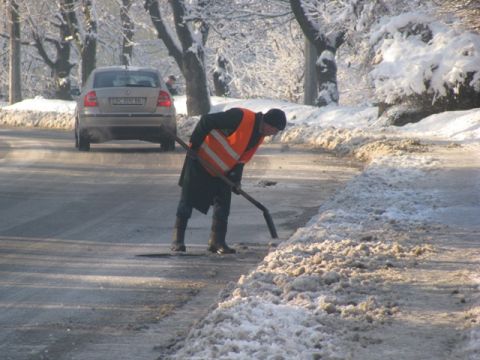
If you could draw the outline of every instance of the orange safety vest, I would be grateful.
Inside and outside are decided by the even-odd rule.
[[[220,130],[214,129],[208,134],[198,150],[198,156],[209,163],[220,173],[224,175],[228,173],[233,167],[239,163],[247,163],[252,157],[261,143],[263,142],[264,137],[260,136],[260,141],[254,147],[247,151],[246,150],[254,129],[255,121],[255,113],[247,109],[241,109],[243,112],[243,117],[238,127],[231,135],[227,136]],[[214,172],[207,168],[205,169],[213,176],[217,176]]]

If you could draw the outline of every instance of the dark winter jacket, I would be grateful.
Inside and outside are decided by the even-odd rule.
[[[212,203],[218,187],[228,186],[220,178],[211,176],[198,161],[187,156],[185,160],[180,179],[179,184],[186,193],[186,201],[194,208],[201,212],[206,214],[209,208]],[[227,136],[234,132],[241,122],[243,114],[242,109],[234,108],[224,112],[209,114],[202,116],[196,126],[191,136],[190,142],[192,150],[197,150],[211,130],[216,129],[223,131]],[[250,140],[246,150],[252,149],[260,140],[261,136],[259,130],[262,113],[257,113],[255,119],[255,126]],[[239,184],[242,177],[244,164],[237,164],[227,175],[232,181]]]
[[[178,91],[177,88],[170,84],[171,83],[166,82],[165,84],[167,88],[171,95],[178,95]]]

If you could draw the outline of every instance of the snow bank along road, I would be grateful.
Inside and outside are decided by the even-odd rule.
[[[409,139],[387,138],[383,134],[380,140],[370,140],[352,150],[360,157],[370,161],[366,169],[331,200],[323,204],[317,216],[263,260],[255,270],[243,277],[218,306],[191,331],[185,342],[172,351],[171,359],[352,359],[357,360],[418,359],[427,360],[480,359],[480,298],[479,294],[480,254],[480,150],[478,145],[461,145],[435,142],[429,143]]]
[[[240,251],[237,256],[206,256],[205,251],[211,218],[196,213],[192,220],[187,235],[188,257],[167,257],[179,190],[177,182],[184,154],[180,149],[173,153],[160,153],[157,145],[137,142],[124,142],[93,145],[90,153],[79,153],[73,148],[73,132],[34,129],[0,128],[0,352],[2,359],[155,359],[185,334],[193,322],[206,314],[221,290],[229,283],[256,266],[266,254],[271,241],[262,214],[243,198],[235,197],[228,240]],[[359,171],[358,165],[323,154],[266,145],[245,171],[244,189],[269,207],[281,238],[285,240],[315,213],[320,205]]]

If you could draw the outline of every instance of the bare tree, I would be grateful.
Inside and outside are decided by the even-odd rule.
[[[70,73],[75,64],[70,63],[71,45],[69,40],[71,36],[70,28],[67,22],[67,15],[65,11],[65,7],[61,6],[59,14],[55,14],[52,24],[59,32],[59,38],[53,38],[43,35],[44,31],[38,28],[31,18],[29,20],[35,47],[47,66],[51,69],[55,86],[55,97],[61,99],[68,100],[72,99],[70,92],[71,88]],[[49,56],[46,45],[47,43],[52,44],[55,50],[56,56],[54,60]]]
[[[200,20],[191,18],[191,9],[187,9],[186,5],[184,0],[172,0],[169,2],[173,13],[174,24],[177,36],[175,38],[160,10],[157,0],[146,0],[145,7],[150,16],[157,33],[158,38],[162,40],[167,48],[170,55],[174,58],[180,69],[186,81],[187,111],[189,115],[196,115],[208,113],[210,110],[210,99],[207,82],[204,60],[204,41],[207,30],[205,24]]]
[[[337,80],[337,68],[335,58],[336,51],[343,43],[345,39],[345,31],[341,30],[327,33],[318,24],[308,12],[308,8],[302,0],[290,0],[292,10],[305,36],[316,49],[318,56],[316,64],[317,70],[318,96],[315,102],[316,106],[324,106],[333,103],[338,103],[339,99]]]
[[[318,57],[315,46],[307,39],[305,39],[305,64],[304,87],[304,104],[309,105],[314,105],[316,101],[318,94],[317,84],[316,61]]]
[[[213,74],[213,79],[215,91],[215,96],[230,96],[230,91],[229,84],[231,80],[231,76],[228,71],[228,62],[226,58],[222,55],[218,55],[216,59],[216,67]]]
[[[338,104],[339,96],[337,74],[337,52],[344,43],[351,45],[366,40],[370,28],[380,17],[396,9],[405,9],[407,4],[417,3],[417,0],[341,0],[289,0],[291,8],[306,38],[311,42],[317,53],[318,57],[316,62],[318,94],[315,104],[319,107],[333,103]]]
[[[86,81],[91,72],[95,69],[96,65],[97,35],[97,23],[92,0],[60,0],[60,5],[65,13],[70,32],[76,46],[81,56],[81,73],[82,85]],[[83,27],[78,19],[77,12],[76,13],[77,7],[81,7],[81,12],[83,16]]]
[[[219,86],[228,88],[229,96],[235,96],[247,98],[264,97],[288,100],[296,102],[300,100],[303,94],[301,86],[303,78],[303,67],[298,64],[303,63],[303,36],[297,22],[293,17],[289,2],[282,0],[269,1],[247,0],[236,0],[227,2],[211,1],[202,9],[202,17],[208,21],[210,29],[206,51],[207,65],[211,65],[208,72],[213,74],[214,85],[216,94],[222,94],[223,90]],[[220,60],[226,61],[228,73],[221,70]],[[218,80],[224,81],[220,85]]]
[[[134,28],[134,24],[130,16],[129,12],[132,5],[132,0],[122,0],[122,4],[120,10],[120,16],[122,31],[122,48],[120,58],[121,63],[124,65],[130,65],[133,53],[133,44]]]
[[[19,7],[16,0],[6,0],[9,23],[9,48],[10,52],[9,59],[9,103],[13,104],[22,100],[21,83],[21,47],[20,38],[21,34],[20,27],[20,22]]]

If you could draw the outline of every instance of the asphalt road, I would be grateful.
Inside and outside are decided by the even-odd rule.
[[[2,359],[116,359],[157,359],[187,333],[189,327],[215,304],[221,291],[230,283],[253,268],[273,246],[286,239],[316,213],[319,206],[361,169],[358,163],[305,149],[265,145],[247,166],[244,173],[243,189],[267,207],[273,217],[280,239],[271,240],[261,211],[237,195],[233,200],[227,242],[238,250],[238,255],[219,256],[205,253],[211,218],[195,211],[187,231],[187,256],[170,256],[169,246],[180,189],[177,184],[184,156],[180,147],[174,153],[161,153],[158,145],[139,142],[114,142],[92,146],[89,153],[76,152],[72,132],[0,128],[0,352]]]

